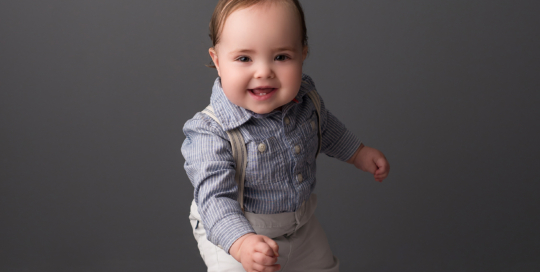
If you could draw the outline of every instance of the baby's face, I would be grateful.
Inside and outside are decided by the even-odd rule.
[[[301,40],[301,29],[298,16],[293,7],[282,3],[274,3],[272,4],[259,4],[243,9],[238,10],[229,15],[222,30],[219,43],[215,46],[215,50],[211,48],[210,54],[218,71],[224,93],[231,102],[239,106],[260,114],[268,113],[290,102],[297,94],[301,85],[302,65],[307,53],[307,48],[303,48]]]

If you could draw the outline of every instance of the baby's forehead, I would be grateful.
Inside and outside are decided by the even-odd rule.
[[[302,25],[298,15],[294,8],[289,5],[277,4],[265,4],[261,3],[244,8],[240,8],[232,12],[224,20],[220,29],[220,34],[226,32],[239,34],[240,31],[254,31],[258,33],[263,32],[273,32],[281,26],[285,28],[280,31],[286,31],[290,29],[299,29],[301,32]]]
[[[299,12],[295,6],[289,1],[260,1],[260,2],[246,6],[239,5],[228,11],[224,10],[225,14],[224,13],[221,22],[221,28],[223,28],[232,17],[239,18],[244,18],[254,16],[258,19],[263,19],[266,17],[263,15],[267,15],[273,11],[278,11],[277,14],[282,18],[293,18],[298,24],[302,24]],[[270,24],[274,23],[277,21],[275,20],[267,22]]]

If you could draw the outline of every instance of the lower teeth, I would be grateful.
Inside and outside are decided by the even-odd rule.
[[[266,93],[260,93],[259,96],[267,95],[266,94]]]

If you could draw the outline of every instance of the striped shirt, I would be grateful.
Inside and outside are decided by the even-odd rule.
[[[222,89],[219,76],[215,81],[210,101],[216,116],[220,121],[222,126],[205,114],[199,112],[185,124],[183,130],[186,137],[181,150],[185,160],[185,169],[194,187],[194,197],[209,241],[220,246],[227,252],[232,244],[243,235],[254,231],[250,224],[243,214],[237,199],[238,189],[235,179],[235,165],[229,140],[225,130],[238,128],[244,138],[248,155],[245,178],[244,201],[245,211],[260,214],[271,214],[296,211],[310,196],[316,184],[316,155],[319,143],[318,134],[318,120],[315,106],[306,93],[316,88],[311,78],[303,74],[301,87],[295,99],[281,108],[270,113],[261,115],[235,105],[227,99]],[[320,116],[322,136],[321,152],[343,161],[349,160],[361,143],[341,122],[326,109],[321,98],[321,109]]]

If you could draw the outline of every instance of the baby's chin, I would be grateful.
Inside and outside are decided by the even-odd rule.
[[[246,108],[249,110],[255,113],[260,114],[266,114],[270,113],[274,111],[280,111],[282,107],[283,106],[280,106],[276,108],[264,106],[260,107],[252,107]]]

